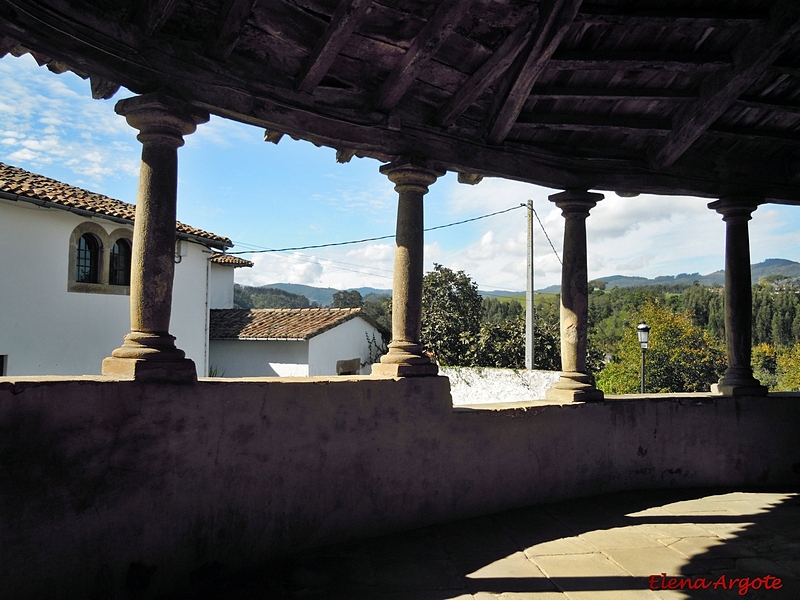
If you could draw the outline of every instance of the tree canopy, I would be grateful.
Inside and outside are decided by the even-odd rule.
[[[423,346],[441,365],[465,365],[473,338],[480,330],[482,314],[482,299],[478,292],[477,285],[463,270],[457,272],[436,263],[433,270],[425,275],[423,281],[421,339]]]
[[[635,321],[645,321],[651,328],[649,345],[646,355],[645,391],[653,393],[707,391],[724,373],[726,366],[725,354],[720,343],[705,330],[692,322],[691,314],[687,312],[675,313],[667,305],[648,302],[634,314]],[[612,361],[601,370],[597,377],[597,386],[607,394],[620,394],[639,392],[641,351],[635,327],[629,325],[618,344]]]

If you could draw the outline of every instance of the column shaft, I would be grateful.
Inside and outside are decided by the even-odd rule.
[[[712,386],[712,391],[728,395],[764,395],[768,391],[753,375],[751,363],[752,347],[752,288],[751,279],[748,223],[752,213],[762,201],[758,198],[740,197],[727,197],[708,205],[722,215],[726,225],[725,270],[725,332],[728,368],[725,374],[718,383]]]
[[[381,167],[381,171],[393,182],[398,193],[398,204],[392,304],[392,340],[387,354],[381,357],[381,362],[372,366],[373,374],[396,376],[414,376],[437,375],[438,368],[423,351],[420,341],[422,306],[422,297],[424,234],[423,199],[430,185],[445,173],[424,163],[407,159],[402,159]]]
[[[173,286],[177,184],[177,147],[153,141],[143,144],[138,196],[134,232],[131,277],[131,331],[167,334],[169,327]]]
[[[146,380],[189,382],[196,380],[196,367],[174,343],[175,338],[169,334],[173,287],[177,188],[177,149],[183,145],[183,136],[194,131],[197,124],[208,121],[208,113],[160,94],[151,94],[119,101],[116,106],[117,113],[125,116],[129,124],[140,131],[138,138],[142,145],[142,158],[132,247],[130,299],[131,332],[125,336],[123,344],[103,361],[103,375]]]
[[[560,208],[565,219],[560,314],[562,374],[558,382],[545,393],[548,399],[560,401],[584,401],[601,400],[604,394],[593,386],[586,370],[586,361],[588,322],[588,283],[587,266],[586,221],[590,210],[604,197],[600,194],[583,191],[566,191],[549,197]]]

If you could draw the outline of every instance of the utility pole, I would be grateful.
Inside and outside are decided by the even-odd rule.
[[[534,370],[534,252],[533,235],[534,231],[533,224],[533,200],[527,200],[527,277],[526,300],[526,334],[525,365],[527,370]]]

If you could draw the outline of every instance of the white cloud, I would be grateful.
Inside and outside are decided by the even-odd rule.
[[[70,171],[77,176],[89,177],[92,187],[100,187],[103,180],[131,176],[129,152],[133,146],[127,140],[134,140],[137,133],[126,124],[124,119],[113,112],[113,103],[92,100],[88,81],[81,80],[71,73],[57,75],[39,67],[29,55],[18,58],[8,56],[0,61],[0,83],[6,100],[0,107],[5,114],[0,159],[34,171],[45,165],[57,165]],[[77,183],[74,179],[59,173],[59,177],[70,183]],[[13,99],[13,105],[8,103],[8,99]]]

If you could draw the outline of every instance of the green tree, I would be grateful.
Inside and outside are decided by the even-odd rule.
[[[384,342],[388,344],[390,340],[386,337],[391,335],[392,327],[392,310],[391,297],[387,295],[382,295],[370,294],[364,301],[362,308],[363,312],[371,317],[384,329],[386,333],[382,333],[384,338]]]
[[[724,373],[726,366],[725,354],[718,341],[702,328],[693,324],[690,313],[673,313],[668,307],[651,302],[644,305],[635,315],[635,321],[644,320],[651,326],[650,341],[647,356],[646,391],[653,393],[705,391]],[[635,326],[631,325],[622,337],[613,360],[602,369],[597,378],[597,386],[607,394],[636,393],[639,389],[641,350],[637,338]]]
[[[764,343],[753,346],[751,356],[751,364],[753,368],[754,377],[774,392],[778,387],[778,355],[774,346]]]
[[[359,308],[363,306],[363,299],[360,293],[356,290],[348,290],[344,291],[338,291],[333,294],[332,307],[335,308]]]
[[[782,391],[796,391],[800,390],[800,345],[795,345],[789,348],[782,348],[777,351],[777,364],[778,384],[777,388]]]
[[[442,365],[455,366],[466,366],[470,364],[469,354],[470,344],[481,330],[482,302],[476,284],[463,270],[457,272],[436,263],[433,270],[426,274],[423,280],[421,337],[423,347]]]

